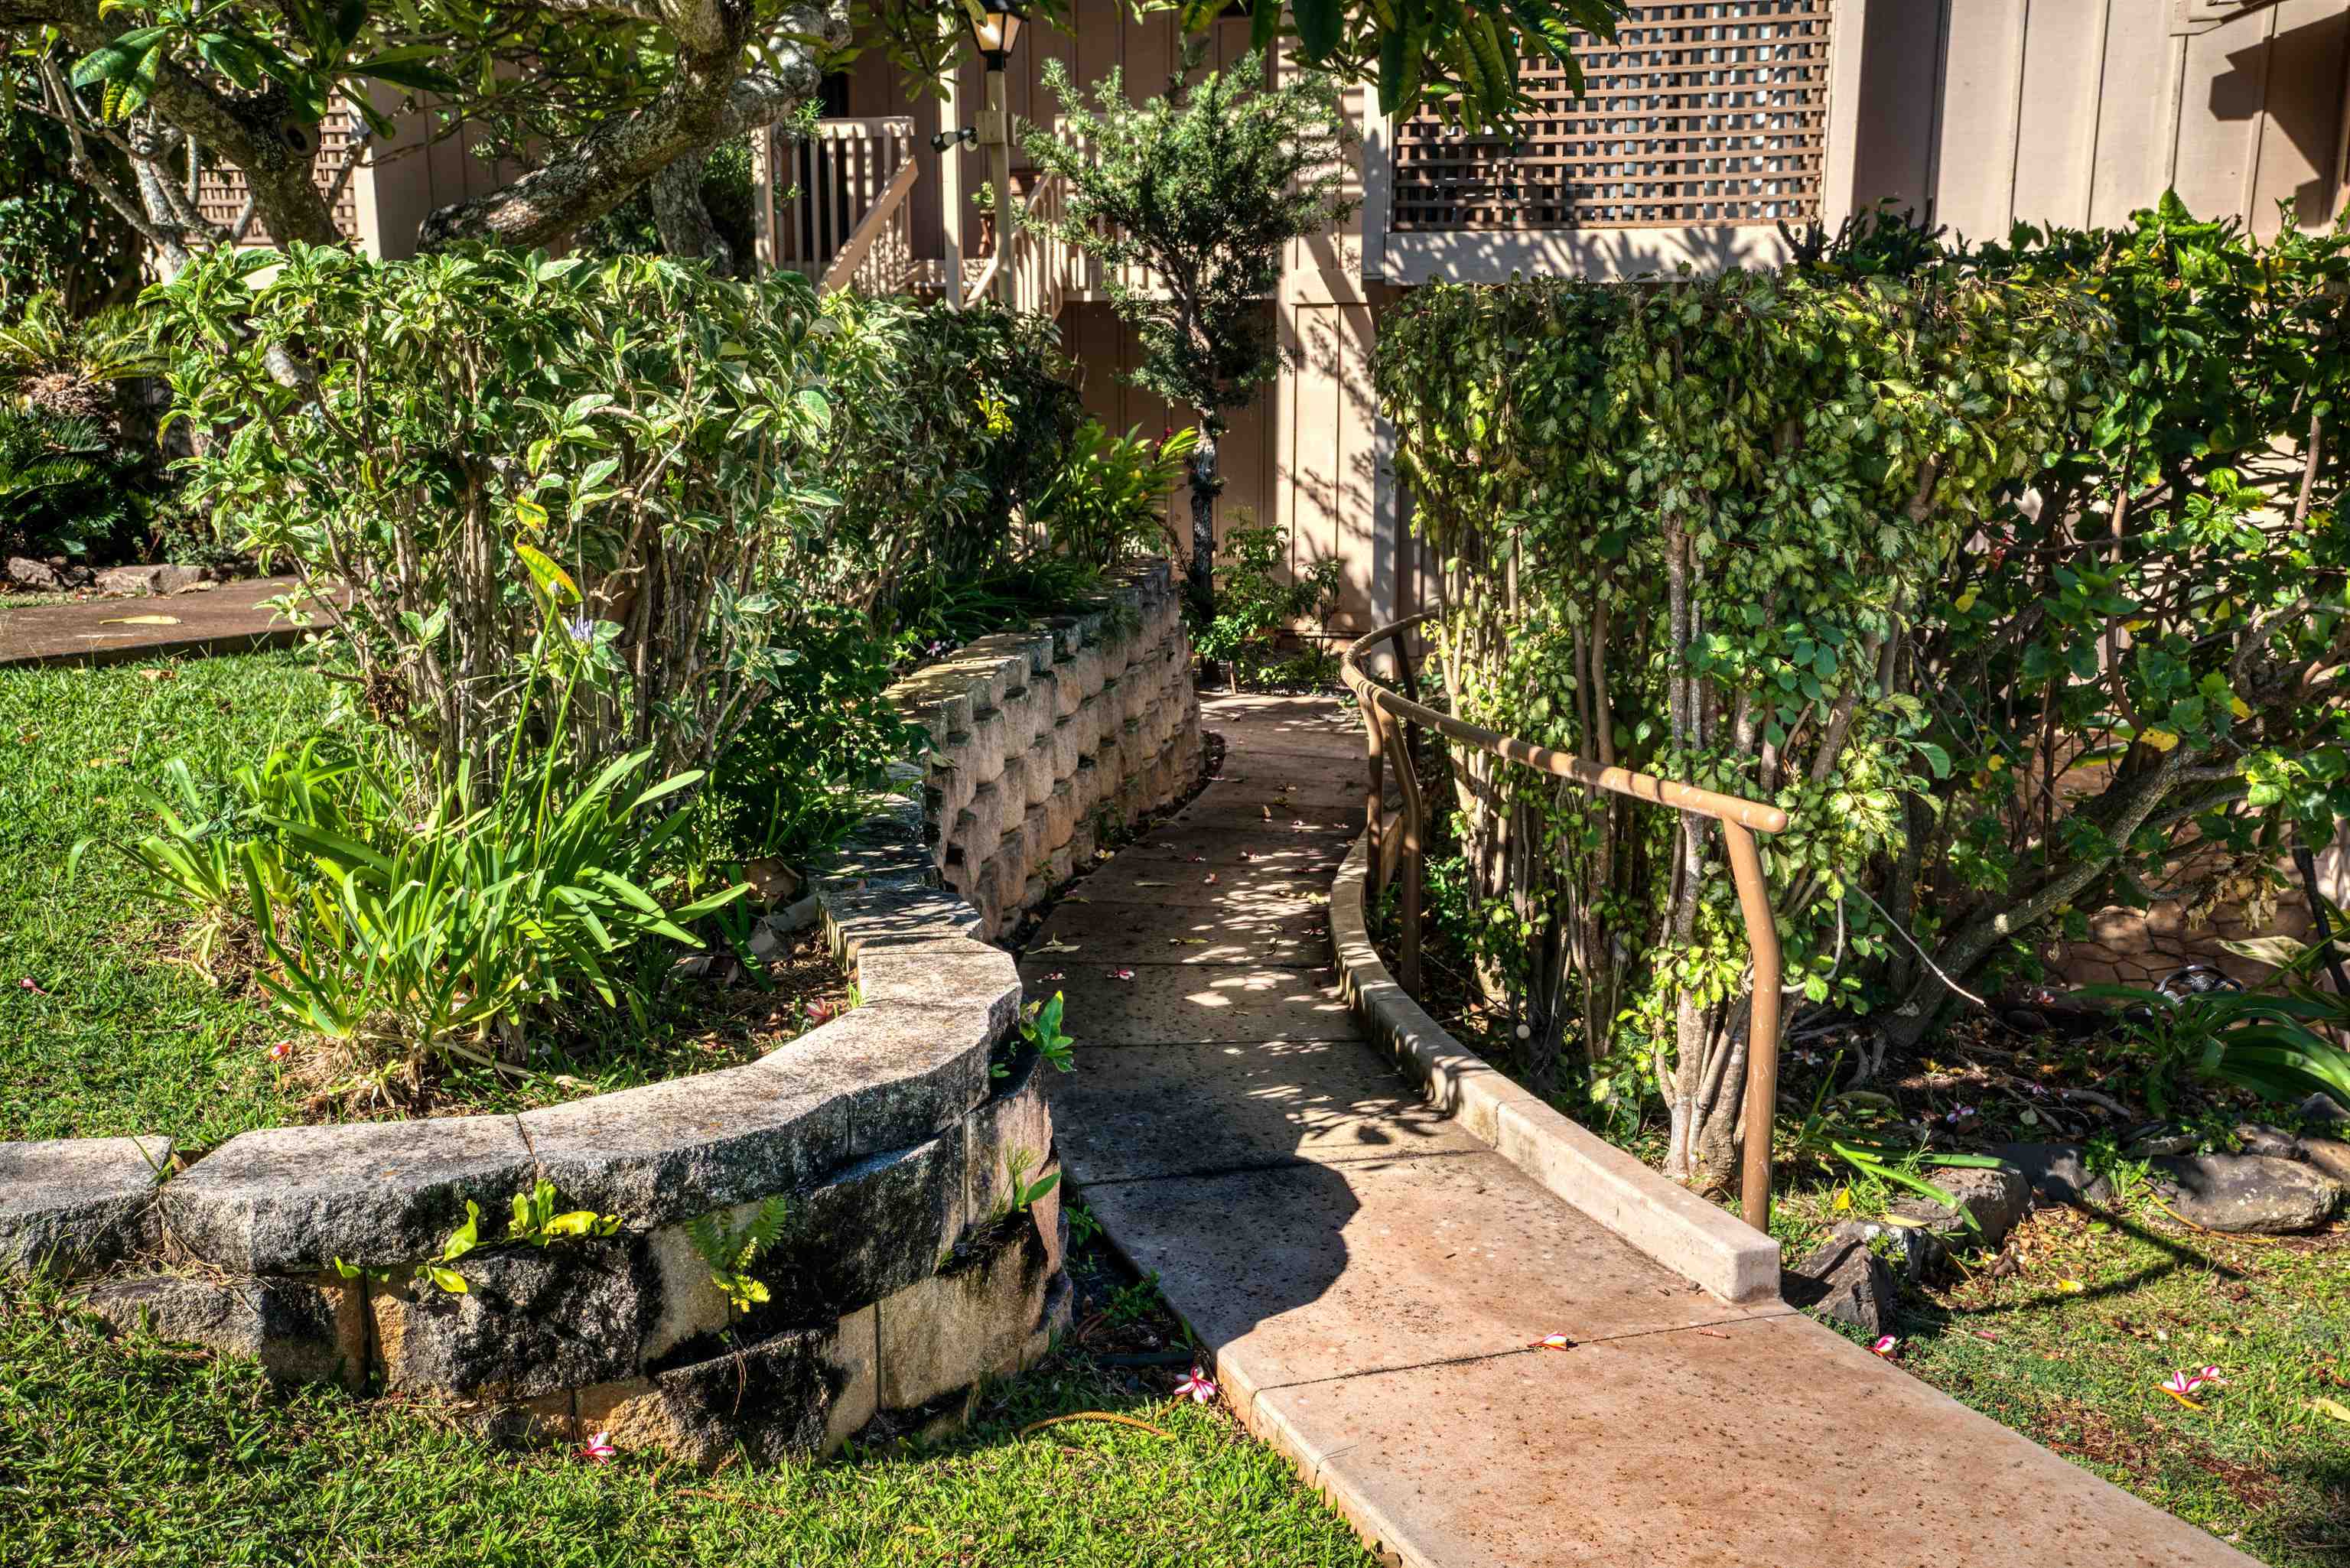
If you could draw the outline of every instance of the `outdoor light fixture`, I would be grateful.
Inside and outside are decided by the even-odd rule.
[[[1014,218],[1010,183],[1011,121],[1006,101],[1005,66],[1026,17],[1023,0],[981,0],[970,16],[970,31],[984,64],[984,108],[975,116],[976,144],[986,149],[995,213],[993,291],[1007,306],[1013,303],[1013,270],[1006,254],[1013,238]]]
[[[975,46],[991,71],[1003,71],[1025,18],[1024,7],[1014,0],[988,0],[971,16],[970,25]]]
[[[977,131],[975,128],[967,126],[954,130],[942,130],[933,133],[930,140],[933,151],[942,154],[958,144],[977,141]]]

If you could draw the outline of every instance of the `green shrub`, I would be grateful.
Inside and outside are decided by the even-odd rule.
[[[134,380],[159,369],[139,317],[123,307],[77,320],[56,294],[34,294],[0,330],[0,553],[104,561],[132,551],[168,489],[154,458],[150,423],[128,389]]]
[[[0,67],[0,310],[25,297],[53,293],[73,315],[87,312],[124,288],[135,287],[143,246],[136,234],[73,169],[73,145],[65,126],[39,112],[17,94],[19,60]],[[127,188],[127,161],[100,142],[91,150],[121,188]]]
[[[161,899],[184,910],[196,923],[198,954],[209,958],[224,934],[249,929],[265,952],[255,981],[290,1021],[420,1082],[428,1062],[442,1054],[485,1063],[518,1057],[529,1022],[581,995],[640,1012],[650,978],[633,965],[639,945],[654,937],[700,946],[683,926],[742,895],[739,884],[691,903],[657,898],[673,878],[663,867],[663,848],[688,822],[684,813],[655,806],[697,781],[691,773],[641,788],[650,753],[631,753],[583,780],[546,755],[536,770],[509,769],[493,792],[463,765],[450,784],[421,797],[402,769],[329,734],[234,771],[223,787],[203,788],[182,762],[169,767],[176,797],[157,802],[161,826],[130,848]]]
[[[1580,756],[1781,804],[1794,820],[1767,847],[1790,984],[1814,1004],[1849,1005],[1892,939],[1855,883],[1903,834],[1903,800],[1949,767],[1902,664],[1918,607],[2002,493],[2088,427],[2112,384],[2111,319],[2093,298],[2064,285],[1988,279],[1947,264],[1898,281],[1800,268],[1624,288],[1575,281],[1418,290],[1383,326],[1377,373],[1422,532],[1446,576],[1436,666],[1461,717]],[[1672,1174],[1718,1179],[1732,1164],[1752,977],[1740,915],[1719,841],[1702,820],[1584,793],[1479,753],[1454,759],[1477,958],[1525,1029],[1524,1065],[1547,1081],[1574,1041],[1586,1062],[1634,1043],[1669,1101]]]
[[[891,646],[876,637],[867,620],[853,612],[827,607],[810,613],[796,630],[789,656],[764,700],[754,709],[714,769],[702,803],[711,815],[711,846],[723,857],[798,859],[833,842],[859,815],[864,794],[885,783],[889,763],[918,754],[927,740],[882,694],[895,677]]]
[[[133,519],[130,491],[131,474],[100,426],[88,418],[0,406],[0,555],[80,557],[100,550]]]
[[[206,438],[191,468],[190,495],[242,526],[248,549],[295,564],[313,587],[338,578],[350,594],[335,630],[374,711],[446,783],[465,768],[491,789],[516,749],[557,751],[585,778],[621,755],[650,751],[660,774],[708,767],[779,677],[796,620],[825,587],[822,554],[806,549],[826,504],[813,485],[814,451],[833,414],[821,385],[813,294],[796,279],[747,287],[664,259],[626,257],[598,265],[484,248],[383,263],[348,251],[296,245],[283,253],[213,254],[151,296],[173,353],[174,412]],[[577,645],[584,672],[560,709],[529,705],[551,638]]]
[[[1192,627],[1193,644],[1205,659],[1234,661],[1236,679],[1263,680],[1282,662],[1277,642],[1281,634],[1301,618],[1326,619],[1337,596],[1341,566],[1336,558],[1326,556],[1292,576],[1285,567],[1289,541],[1282,529],[1248,521],[1244,519],[1228,532],[1222,547],[1212,618]],[[1288,676],[1304,683],[1324,684],[1324,659],[1308,656],[1305,663]]]
[[[971,576],[931,576],[903,593],[897,606],[898,627],[893,642],[901,665],[935,658],[980,637],[999,631],[1023,629],[1051,615],[1087,610],[1104,586],[1100,571],[1076,558],[1038,553]]]
[[[1980,275],[2091,293],[2112,319],[2116,369],[2093,423],[2002,494],[1973,547],[1953,553],[1908,619],[1900,682],[1923,702],[1951,776],[1905,802],[1907,840],[1880,885],[1883,902],[1930,954],[1931,969],[1903,946],[1881,975],[1896,1040],[1920,1039],[1955,1002],[1935,970],[1979,991],[2018,971],[2032,975],[2050,935],[2081,936],[2098,908],[2275,898],[2287,848],[2328,845],[2350,808],[2350,690],[2341,652],[2349,638],[2350,523],[2341,505],[2350,463],[2341,426],[2350,374],[2350,224],[2257,241],[2237,221],[2199,222],[2173,196],[2113,231],[2019,230],[1966,260]]]
[[[1186,482],[1189,461],[1200,443],[1198,429],[1187,428],[1154,441],[1139,434],[1139,425],[1117,437],[1096,421],[1087,421],[1072,438],[1062,467],[1030,508],[1030,521],[1042,525],[1049,547],[1070,557],[1105,568],[1137,556],[1156,553],[1180,559],[1184,550],[1168,521],[1168,502],[1174,486]]]
[[[826,374],[834,413],[817,467],[835,504],[823,515],[824,584],[840,603],[870,613],[879,628],[894,632],[902,620],[901,604],[1005,567],[1014,556],[1014,514],[1032,504],[1064,470],[1066,453],[1082,421],[1081,402],[1057,351],[1052,323],[983,304],[964,310],[842,291],[824,301]]]

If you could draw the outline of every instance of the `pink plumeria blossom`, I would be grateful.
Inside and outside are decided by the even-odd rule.
[[[1553,1333],[1529,1344],[1528,1348],[1544,1349],[1565,1351],[1575,1348],[1575,1342],[1562,1333]]]
[[[1194,1365],[1188,1376],[1176,1386],[1174,1393],[1178,1398],[1187,1398],[1197,1404],[1209,1404],[1217,1397],[1219,1391],[1218,1385],[1207,1376],[1201,1366]]]
[[[1124,981],[1131,981],[1135,977],[1135,971],[1131,969],[1117,969],[1109,971],[1109,978]]]
[[[1215,884],[1218,880],[1217,874],[1211,872],[1203,877],[1203,884]]]
[[[1897,1337],[1887,1334],[1877,1338],[1871,1345],[1872,1352],[1881,1357],[1891,1359],[1897,1357],[1899,1343]]]
[[[18,984],[21,989],[37,995],[47,995],[47,992],[29,977],[20,979]]]
[[[269,1046],[266,1053],[268,1059],[274,1063],[283,1063],[288,1059],[292,1053],[292,1043],[284,1041],[280,1041]]]
[[[2195,1393],[2208,1386],[2222,1386],[2226,1382],[2218,1366],[2207,1365],[2199,1368],[2177,1371],[2160,1386],[2163,1391],[2183,1397]]]
[[[838,1011],[837,1004],[830,1000],[817,999],[806,1003],[805,1011],[810,1023],[820,1025],[829,1021],[837,1015]]]
[[[591,1462],[600,1464],[608,1463],[616,1456],[617,1450],[609,1440],[608,1432],[598,1431],[578,1449],[579,1455]]]

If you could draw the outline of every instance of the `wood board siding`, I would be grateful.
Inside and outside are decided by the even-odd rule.
[[[2114,225],[2173,186],[2198,216],[2241,216],[2263,237],[2279,230],[2281,200],[2302,226],[2326,223],[2341,202],[2345,70],[2350,70],[2350,0],[1838,0],[1854,9],[1862,93],[1852,129],[1853,197],[1862,205],[1882,195],[1920,207],[1930,201],[1935,218],[1970,238],[2002,237],[2012,223]]]

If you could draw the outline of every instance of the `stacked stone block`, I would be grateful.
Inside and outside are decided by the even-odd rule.
[[[1196,775],[1200,755],[1198,701],[1190,676],[1190,649],[1170,566],[1157,561],[1132,569],[1091,609],[1052,620],[1049,632],[1001,634],[978,640],[900,683],[891,695],[929,732],[931,747],[925,783],[924,831],[940,877],[977,909],[982,936],[1002,934],[1090,859],[1104,826],[1122,826],[1179,797]]]

